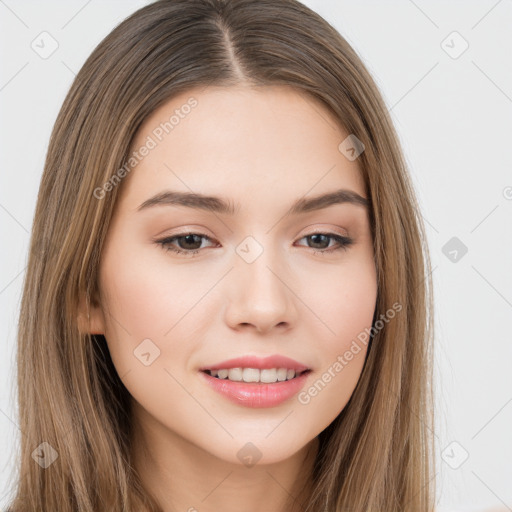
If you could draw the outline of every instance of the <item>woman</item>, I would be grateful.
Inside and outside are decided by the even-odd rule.
[[[112,31],[93,52],[76,77],[54,126],[38,198],[20,317],[18,364],[19,410],[22,431],[18,486],[9,511],[47,510],[70,511],[231,511],[433,511],[432,314],[430,266],[421,217],[394,128],[373,79],[348,43],[322,18],[295,0],[160,0],[137,11]]]

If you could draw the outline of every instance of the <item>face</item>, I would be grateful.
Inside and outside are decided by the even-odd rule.
[[[314,439],[345,407],[360,377],[367,346],[353,347],[358,335],[371,327],[377,295],[376,275],[368,209],[360,202],[346,200],[351,197],[367,198],[357,159],[348,159],[337,147],[349,136],[321,104],[286,87],[196,89],[176,97],[155,111],[140,128],[130,153],[138,151],[138,163],[125,177],[102,255],[100,270],[100,306],[91,312],[90,331],[104,334],[116,369],[133,399],[135,423],[155,426],[170,439],[179,440],[225,461],[242,465],[245,456],[258,454],[260,464],[285,460]],[[213,376],[202,370],[240,368]],[[310,200],[331,194],[332,201]],[[253,356],[230,365],[224,361]]]

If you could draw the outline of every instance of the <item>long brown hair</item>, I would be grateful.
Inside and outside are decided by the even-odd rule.
[[[19,321],[17,374],[20,441],[15,493],[9,511],[156,511],[162,510],[143,487],[130,459],[131,416],[129,396],[111,361],[104,337],[80,333],[76,323],[82,296],[94,303],[98,296],[98,270],[103,245],[120,186],[98,199],[94,191],[108,182],[125,163],[136,131],[151,112],[177,94],[195,87],[245,85],[286,85],[320,100],[350,133],[356,135],[366,148],[358,159],[370,201],[378,291],[374,321],[383,325],[373,332],[361,377],[347,406],[319,436],[320,445],[314,468],[314,491],[303,508],[312,512],[328,511],[431,512],[435,493],[433,475],[434,463],[432,366],[433,312],[429,258],[422,220],[394,127],[377,87],[358,55],[338,32],[320,16],[296,0],[160,0],[140,9],[115,28],[94,50],[74,80],[58,116],[50,140],[35,213]],[[401,312],[388,322],[380,319],[395,304],[401,304]],[[37,455],[52,463],[46,468],[36,463]]]

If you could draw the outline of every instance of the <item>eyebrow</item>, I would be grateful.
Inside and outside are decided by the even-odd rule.
[[[221,197],[205,195],[199,193],[170,191],[164,191],[144,201],[137,209],[139,211],[158,205],[166,205],[181,206],[215,212],[220,214],[233,215],[239,210],[240,205]],[[285,215],[295,215],[312,211],[323,209],[333,205],[347,203],[369,209],[369,201],[354,191],[346,189],[340,189],[332,192],[308,198],[302,198],[293,203],[289,210]]]

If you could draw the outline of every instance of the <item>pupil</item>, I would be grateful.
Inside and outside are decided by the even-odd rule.
[[[200,248],[201,244],[201,238],[197,235],[193,234],[189,234],[182,237],[180,237],[180,243],[179,245],[182,246],[181,240],[185,240],[185,245],[190,243],[194,246],[194,237],[195,237],[200,240],[195,242],[196,247],[188,247],[186,246],[181,248],[190,249],[196,249]]]
[[[311,235],[310,238],[313,242],[314,244],[319,243],[321,244],[322,246],[321,242],[318,242],[316,239],[316,237],[320,237],[319,238],[323,237],[324,239],[328,237],[327,236],[322,234],[313,234],[315,235]]]

